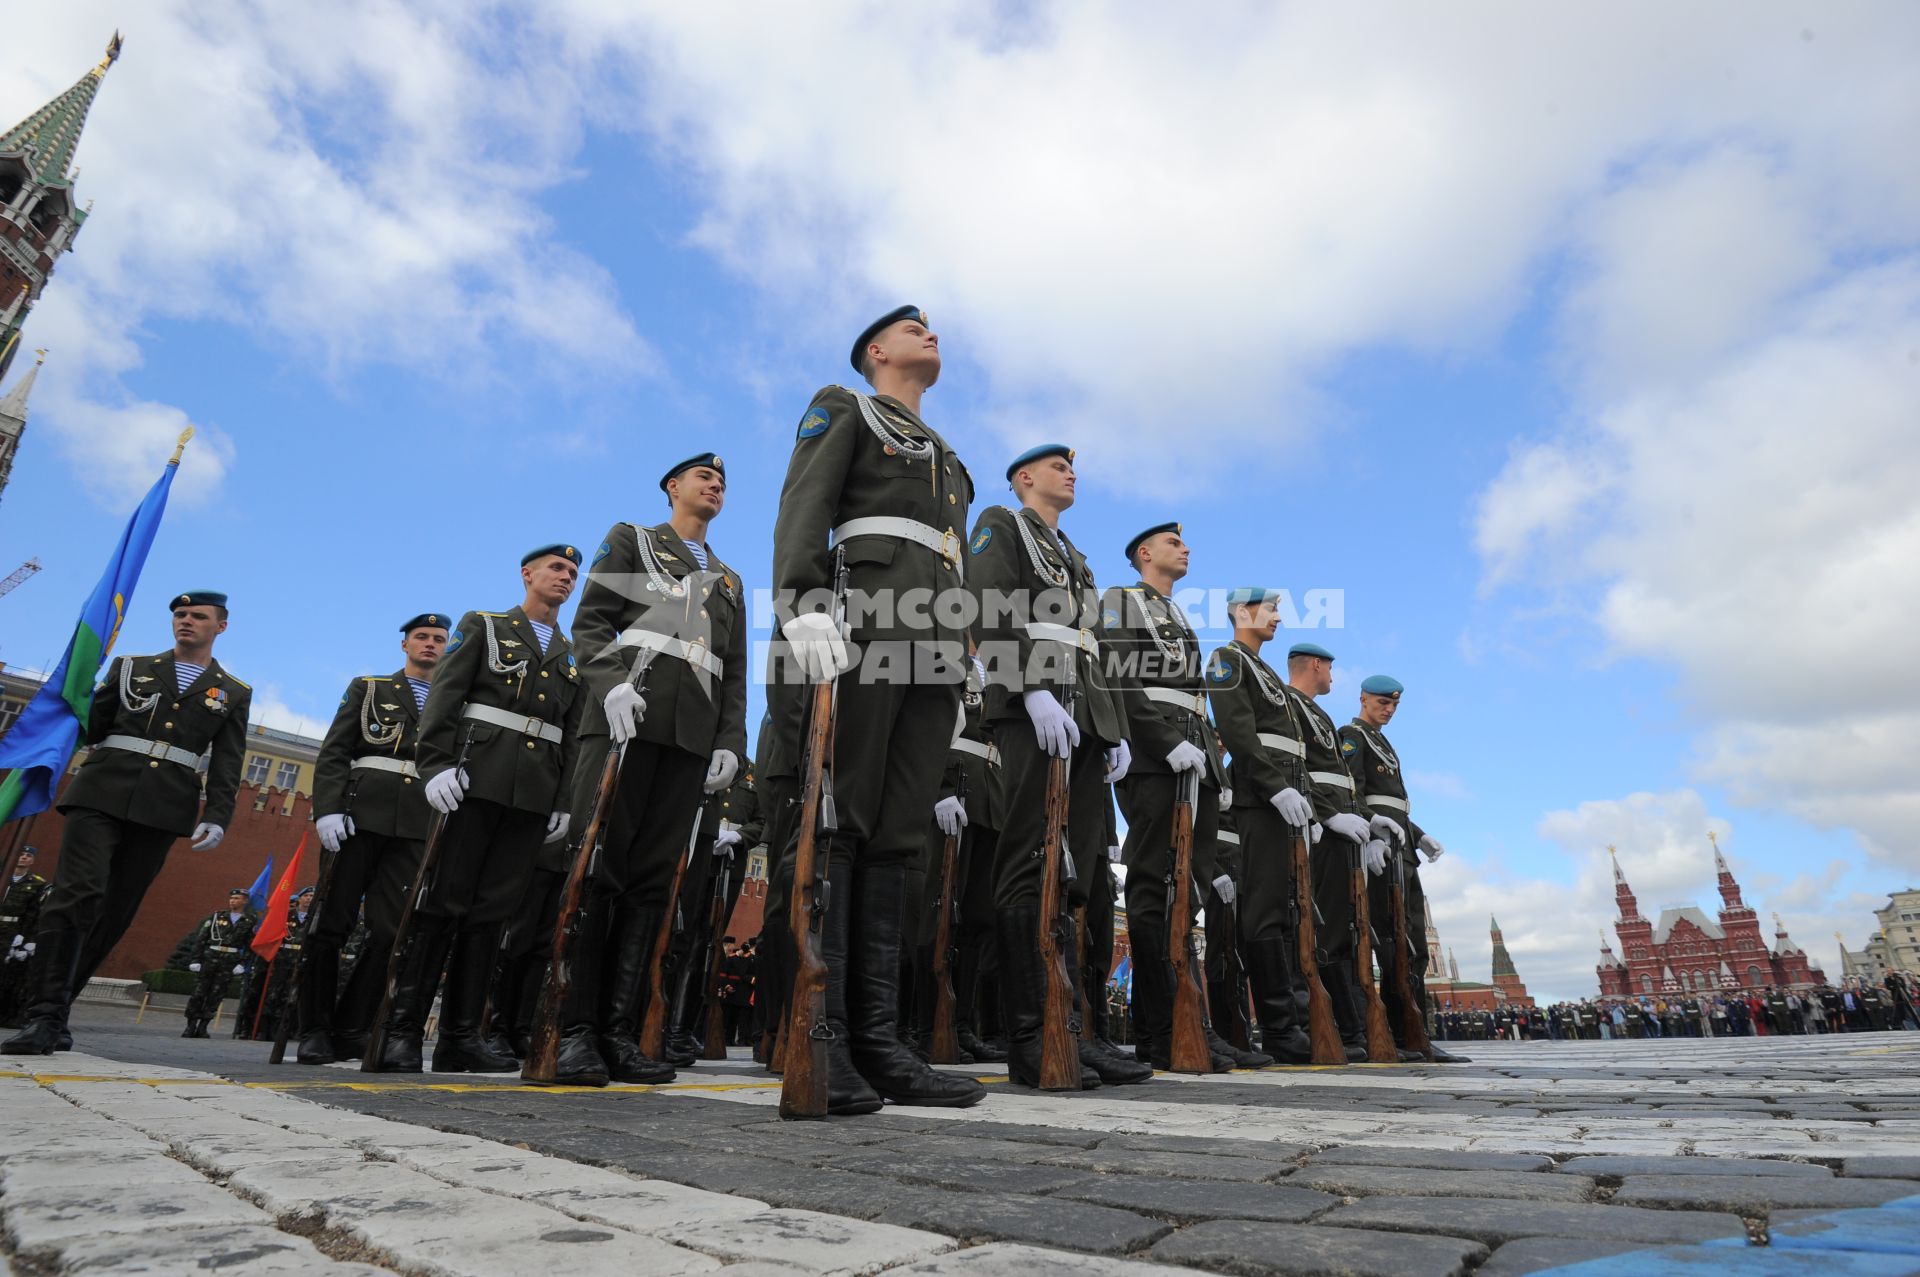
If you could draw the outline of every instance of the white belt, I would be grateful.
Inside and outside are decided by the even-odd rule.
[[[953,751],[963,753],[982,758],[991,766],[998,766],[1000,761],[999,751],[995,745],[962,737],[952,741],[949,748]]]
[[[119,750],[168,761],[197,770],[200,759],[200,754],[165,743],[127,735],[116,734],[107,736],[94,747]]]
[[[1204,692],[1188,692],[1158,687],[1143,687],[1141,691],[1145,698],[1151,701],[1187,711],[1204,718],[1206,711],[1206,701]]]
[[[1310,780],[1318,784],[1341,789],[1352,790],[1353,786],[1351,778],[1345,774],[1328,772],[1310,771],[1308,775]]]
[[[1382,807],[1404,813],[1408,812],[1408,804],[1405,799],[1383,795],[1374,795],[1370,794],[1366,798],[1367,803],[1376,807]]]
[[[463,706],[461,713],[462,718],[508,728],[556,744],[561,742],[564,734],[560,726],[545,721],[537,717],[512,713],[489,706],[477,704],[468,704]]]
[[[725,664],[704,643],[692,642],[667,634],[635,627],[622,632],[617,639],[617,646],[655,652],[679,659],[703,671],[715,679],[722,678]]]
[[[902,517],[874,516],[850,520],[833,529],[832,538],[836,544],[857,536],[883,536],[911,542],[932,550],[951,565],[957,573],[964,577],[960,539],[955,533],[939,530],[915,520]]]
[[[1240,845],[1241,841],[1240,837],[1236,832],[1228,831],[1217,831],[1217,840],[1221,843],[1236,845]]]
[[[393,773],[412,778],[418,778],[417,765],[412,761],[379,756],[365,756],[353,759],[349,770],[370,770]]]
[[[1261,745],[1297,757],[1304,757],[1305,752],[1304,744],[1296,739],[1275,733],[1258,733],[1258,740]]]
[[[1025,625],[1026,634],[1033,639],[1059,642],[1072,646],[1090,654],[1095,652],[1095,639],[1092,631],[1054,623],[1042,622],[1030,622]]]

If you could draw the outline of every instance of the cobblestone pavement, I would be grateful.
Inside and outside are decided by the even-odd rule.
[[[1875,1276],[1920,1272],[1920,1035],[1575,1044],[1472,1044],[1474,1065],[1278,1070],[1202,1080],[1162,1075],[1149,1084],[1060,1098],[1014,1088],[992,1067],[966,1070],[990,1083],[987,1102],[969,1111],[900,1110],[826,1123],[780,1123],[776,1085],[746,1060],[701,1064],[667,1087],[540,1092],[505,1078],[365,1076],[353,1068],[266,1067],[264,1044],[177,1040],[170,1024],[133,1029],[121,1022],[78,1025],[79,1051],[38,1060],[0,1059],[0,1198],[5,1263],[18,1273],[248,1273],[621,1274],[825,1272],[923,1274],[1158,1273],[1486,1275],[1556,1271],[1600,1277],[1693,1272]]]

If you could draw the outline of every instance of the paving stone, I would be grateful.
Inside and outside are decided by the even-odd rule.
[[[99,1275],[138,1274],[173,1274],[204,1271],[236,1272],[246,1274],[325,1274],[329,1277],[390,1277],[389,1270],[368,1265],[327,1259],[307,1240],[268,1225],[160,1228],[141,1234],[136,1249],[122,1233],[82,1237],[64,1243],[60,1252],[61,1272]]]
[[[1042,1143],[1070,1147],[1091,1148],[1110,1138],[1106,1133],[1058,1126],[1027,1126],[1013,1123],[986,1121],[960,1121],[943,1124],[939,1129],[941,1133],[959,1138],[989,1138],[1017,1143]],[[931,1262],[952,1262],[949,1258]]]
[[[1798,1177],[1702,1175],[1633,1175],[1625,1177],[1612,1200],[1625,1205],[1676,1207],[1693,1210],[1727,1210],[1757,1215],[1773,1208],[1868,1207],[1920,1193],[1920,1184],[1904,1181],[1863,1179],[1813,1179]]]
[[[1036,1274],[1060,1274],[1064,1277],[1190,1277],[1191,1270],[1147,1263],[1137,1260],[1108,1258],[1006,1243],[993,1243],[948,1253],[898,1269],[890,1270],[890,1274],[907,1274],[916,1277],[1032,1277]],[[722,1270],[725,1277],[733,1277],[735,1269]]]
[[[1614,1155],[1575,1156],[1554,1168],[1561,1173],[1607,1176],[1659,1174],[1760,1176],[1809,1179],[1827,1179],[1833,1176],[1828,1168],[1810,1163],[1775,1160],[1697,1157],[1681,1158]]]
[[[1415,1237],[1395,1233],[1336,1230],[1292,1224],[1239,1221],[1217,1221],[1195,1225],[1163,1240],[1152,1249],[1153,1258],[1251,1277],[1415,1277],[1455,1277],[1470,1263],[1485,1256],[1487,1248],[1475,1242],[1452,1237]]]
[[[1655,1210],[1609,1204],[1520,1202],[1466,1197],[1434,1198],[1373,1197],[1323,1215],[1316,1225],[1381,1229],[1472,1238],[1492,1246],[1530,1235],[1611,1240],[1629,1236],[1651,1245],[1746,1236],[1744,1222],[1736,1215],[1673,1210]]]
[[[1234,1156],[1292,1163],[1311,1150],[1306,1145],[1204,1136],[1162,1135],[1115,1135],[1100,1143],[1101,1150],[1120,1149],[1153,1152],[1186,1152],[1220,1156]]]
[[[1586,1201],[1595,1181],[1579,1176],[1500,1171],[1457,1172],[1377,1166],[1347,1166],[1329,1164],[1304,1168],[1288,1178],[1286,1184],[1347,1196],[1387,1195],[1428,1197],[1465,1196],[1542,1201]]]
[[[152,1184],[176,1183],[197,1186],[207,1182],[198,1172],[161,1152],[144,1138],[131,1145],[120,1143],[99,1146],[76,1154],[57,1139],[0,1164],[0,1192],[20,1193],[53,1188],[83,1189],[88,1187],[115,1188],[130,1181]]]
[[[1092,1176],[1052,1165],[1026,1165],[988,1160],[972,1161],[955,1157],[902,1157],[898,1152],[886,1151],[839,1159],[833,1165],[836,1170],[883,1177],[909,1183],[919,1183],[966,1190],[1040,1194],[1088,1181]]]
[[[341,1156],[318,1161],[265,1163],[235,1171],[227,1182],[230,1189],[257,1203],[274,1217],[322,1215],[324,1204],[345,1193],[385,1195],[400,1200],[416,1194],[444,1192],[446,1186],[426,1175],[391,1163],[354,1161]]]
[[[1052,1156],[1083,1150],[1080,1145],[1039,1144],[994,1138],[962,1138],[938,1134],[893,1135],[884,1143],[872,1147],[897,1150],[901,1155],[920,1156],[947,1156],[972,1160],[988,1159],[1030,1164]],[[860,1155],[864,1150],[850,1148],[828,1159],[832,1163],[843,1157]]]
[[[907,1228],[844,1219],[808,1211],[768,1210],[738,1219],[709,1219],[685,1223],[663,1231],[660,1236],[710,1255],[749,1261],[776,1255],[780,1263],[817,1271],[868,1273],[950,1250],[956,1244],[946,1237]]]
[[[1055,1154],[1044,1159],[1047,1164],[1110,1173],[1243,1182],[1263,1182],[1284,1176],[1292,1170],[1291,1165],[1246,1158],[1216,1158],[1200,1153],[1143,1152],[1103,1148]]]
[[[1340,1202],[1328,1194],[1280,1185],[1242,1184],[1132,1176],[1104,1176],[1057,1190],[1054,1197],[1109,1206],[1183,1223],[1225,1218],[1277,1222],[1302,1222]]]
[[[643,1233],[655,1233],[676,1224],[706,1219],[736,1219],[763,1212],[768,1204],[753,1199],[699,1190],[665,1182],[630,1179],[623,1187],[599,1189],[587,1188],[554,1190],[529,1196],[528,1200],[553,1208],[571,1216]]]
[[[1516,1240],[1499,1247],[1488,1262],[1474,1271],[1474,1277],[1526,1277],[1530,1274],[1550,1271],[1589,1260],[1627,1254],[1647,1249],[1642,1244],[1629,1242],[1541,1237]]]
[[[1370,1145],[1345,1145],[1315,1152],[1306,1162],[1309,1167],[1324,1164],[1386,1166],[1438,1170],[1531,1172],[1545,1169],[1552,1165],[1550,1158],[1540,1155],[1423,1149]]]
[[[1844,1158],[1842,1174],[1848,1177],[1869,1178],[1887,1178],[1920,1180],[1920,1156],[1880,1156],[1871,1155]]]
[[[131,1182],[124,1180],[112,1186],[52,1186],[7,1192],[5,1230],[21,1253],[57,1247],[67,1240],[99,1233],[137,1233],[160,1228],[239,1225],[271,1225],[269,1215],[202,1180],[195,1184],[177,1181]]]
[[[1167,1224],[1126,1211],[1080,1202],[983,1193],[940,1193],[926,1190],[892,1203],[877,1217],[883,1222],[944,1233],[958,1238],[1019,1242],[1101,1254],[1117,1254],[1136,1250],[1169,1231]]]

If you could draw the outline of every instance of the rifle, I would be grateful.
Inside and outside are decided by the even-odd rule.
[[[430,885],[450,818],[446,813],[434,812],[421,860],[398,920],[388,960],[385,985],[368,1037],[365,1053],[361,1061],[361,1071],[378,1073],[388,1033],[388,1023],[400,976],[414,916]],[[456,773],[463,769],[470,749],[472,730],[471,725],[464,730],[453,767]]]
[[[1081,992],[1077,1004],[1081,1020],[1078,1036],[1083,1042],[1095,1041],[1094,1018],[1091,1012],[1092,990],[1097,987],[1104,988],[1104,973],[1096,973],[1087,966],[1086,904],[1072,909],[1073,932],[1075,940],[1074,952],[1080,964]]]
[[[724,860],[716,866],[708,935],[709,961],[706,980],[707,996],[706,1018],[701,1059],[726,1060],[725,1008],[722,996],[722,967],[725,956],[720,940],[727,922],[727,907],[734,851],[729,847]],[[722,821],[721,829],[725,830],[730,822]]]
[[[1291,857],[1294,881],[1291,904],[1296,940],[1296,963],[1308,987],[1308,1028],[1311,1047],[1311,1063],[1315,1065],[1340,1065],[1346,1062],[1345,1050],[1333,1012],[1330,995],[1321,977],[1317,958],[1316,911],[1312,896],[1307,832],[1296,828],[1291,835]]]
[[[1044,806],[1045,834],[1039,853],[1042,863],[1037,942],[1044,983],[1039,1089],[1050,1091],[1076,1091],[1080,1090],[1079,1029],[1073,979],[1067,964],[1066,935],[1073,927],[1065,889],[1073,871],[1067,841],[1070,757],[1049,757]],[[1062,704],[1069,719],[1073,716],[1076,692],[1073,666],[1069,662]]]
[[[962,830],[944,838],[940,871],[941,877],[932,954],[934,1001],[929,1058],[935,1064],[959,1063],[959,1049],[956,1033],[956,997],[953,977],[954,955],[954,926],[959,905],[956,895]],[[966,769],[962,766],[956,776],[955,796],[965,806],[968,788]]]
[[[1212,1070],[1212,1055],[1205,1031],[1204,991],[1199,963],[1195,960],[1192,932],[1194,891],[1192,849],[1200,787],[1200,769],[1194,769],[1180,774],[1173,813],[1170,888],[1168,895],[1168,954],[1173,976],[1173,1002],[1169,1064],[1175,1072],[1203,1074]]]
[[[1411,968],[1413,942],[1405,895],[1405,867],[1401,851],[1395,848],[1389,850],[1392,857],[1392,876],[1390,884],[1390,906],[1393,916],[1393,959],[1388,977],[1399,992],[1400,1028],[1410,1050],[1426,1054],[1431,1060],[1433,1051],[1426,1027],[1424,1013],[1424,977],[1416,984]],[[1421,991],[1420,1003],[1416,1003],[1413,992],[1416,988]]]
[[[310,934],[318,924],[321,909],[330,895],[334,873],[340,852],[326,852],[323,847],[321,867],[316,881],[314,898],[308,913],[308,920],[299,953],[295,963],[286,1005],[278,1023],[274,1044],[269,1057],[269,1064],[276,1065],[283,1063],[293,1021],[297,1018],[304,1001],[308,974],[308,955]],[[348,791],[346,809],[350,812],[358,783],[357,777]]]
[[[612,814],[626,746],[610,744],[589,817],[572,860],[563,889],[547,966],[531,1024],[528,1053],[521,1072],[523,1082],[549,1086],[556,1081],[561,1019],[573,985],[572,952],[580,931],[586,888],[599,861]],[[628,679],[645,700],[647,670],[656,653],[643,648]]]
[[[1367,872],[1362,859],[1363,844],[1355,842],[1349,854],[1349,874],[1353,921],[1355,975],[1360,987],[1365,1012],[1368,1059],[1370,1063],[1397,1063],[1399,1056],[1374,974],[1371,930],[1368,912]]]
[[[667,991],[665,970],[675,934],[687,930],[682,917],[681,899],[686,876],[697,845],[704,806],[697,803],[686,851],[679,861],[672,879],[667,900],[668,912],[654,939],[647,972],[647,1006],[638,1034],[640,1052],[652,1060],[666,1059],[666,1027],[671,1004]],[[682,960],[691,963],[694,956],[690,945]]]
[[[1222,983],[1228,992],[1225,1024],[1220,1024],[1221,1014],[1215,1013],[1216,1028],[1230,1044],[1241,1050],[1250,1050],[1246,986],[1247,976],[1238,947],[1237,904],[1218,901]],[[1208,909],[1210,923],[1215,905],[1210,902]]]
[[[789,904],[789,928],[794,966],[793,982],[786,1009],[779,1112],[782,1118],[817,1119],[826,1116],[828,1093],[827,1045],[833,1034],[825,1019],[826,968],[822,947],[826,911],[830,907],[829,854],[822,854],[821,837],[824,833],[828,853],[838,820],[831,790],[831,757],[837,713],[837,674],[813,686],[802,756],[800,810]],[[832,614],[837,627],[844,627],[848,592],[848,572],[843,545],[835,548]]]

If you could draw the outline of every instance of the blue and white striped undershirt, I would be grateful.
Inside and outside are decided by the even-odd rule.
[[[704,544],[696,540],[690,540],[682,539],[701,570],[704,571],[708,569],[709,561],[709,553]]]
[[[554,634],[554,626],[529,618],[529,623],[535,631],[541,653],[544,655]]]
[[[201,664],[195,664],[176,660],[176,673],[178,682],[177,691],[183,693],[204,673],[207,667]]]
[[[416,711],[423,710],[430,686],[428,682],[408,676],[407,681],[411,687],[416,703]]]

